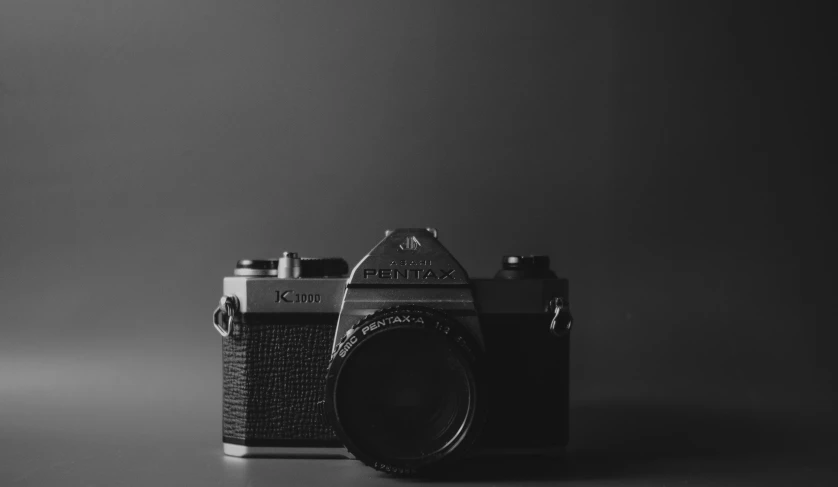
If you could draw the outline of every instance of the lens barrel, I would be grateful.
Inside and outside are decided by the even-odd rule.
[[[486,392],[483,388],[480,351],[475,340],[457,321],[438,311],[416,306],[403,306],[380,311],[369,316],[350,329],[334,350],[326,380],[326,412],[336,433],[350,452],[369,466],[391,473],[406,475],[433,471],[460,457],[474,442],[485,419]]]

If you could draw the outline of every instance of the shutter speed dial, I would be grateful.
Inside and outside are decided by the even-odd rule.
[[[504,279],[521,279],[544,278],[557,278],[556,274],[550,269],[550,261],[548,256],[544,255],[507,255],[502,258],[502,269],[495,274],[495,278]]]

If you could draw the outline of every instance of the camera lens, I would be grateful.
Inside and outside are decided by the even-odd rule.
[[[444,336],[417,329],[407,329],[382,335],[369,341],[353,360],[347,362],[341,373],[343,377],[337,391],[337,398],[343,427],[359,447],[363,446],[376,456],[391,455],[400,458],[418,458],[425,452],[436,452],[455,437],[467,413],[469,400],[469,381],[464,365],[457,358]]]
[[[463,453],[473,441],[480,425],[483,396],[478,397],[476,347],[457,323],[438,313],[414,308],[397,308],[371,316],[355,326],[334,357],[327,380],[327,406],[335,429],[349,450],[365,463],[380,469],[408,473],[440,464]]]

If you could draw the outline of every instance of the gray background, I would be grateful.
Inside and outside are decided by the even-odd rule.
[[[572,355],[572,438],[568,458],[558,467],[506,464],[479,467],[459,480],[582,484],[825,485],[835,481],[835,330],[826,306],[834,301],[833,215],[827,212],[827,120],[833,112],[825,88],[836,85],[825,69],[835,56],[825,49],[826,15],[816,6],[655,2],[369,2],[5,0],[0,6],[0,423],[0,485],[276,485],[398,483],[350,461],[241,460],[222,457],[220,441],[220,340],[208,321],[225,277],[239,258],[277,255],[286,248],[307,255],[340,255],[354,263],[392,226],[436,226],[444,243],[473,275],[493,274],[503,253],[549,253],[558,272],[571,280],[576,325]]]

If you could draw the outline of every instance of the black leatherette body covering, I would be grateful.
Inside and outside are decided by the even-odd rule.
[[[322,413],[325,377],[335,328],[335,321],[299,324],[277,323],[277,315],[265,320],[249,319],[245,324],[236,322],[232,333],[223,340],[223,441],[248,445],[269,444],[274,441],[333,441],[337,439]]]
[[[527,449],[551,448],[566,446],[568,439],[569,350],[569,335],[559,339],[548,332],[552,317],[548,314],[494,315],[481,315],[481,325],[489,359],[490,381],[490,401],[488,419],[479,443],[484,447],[496,448]]]

